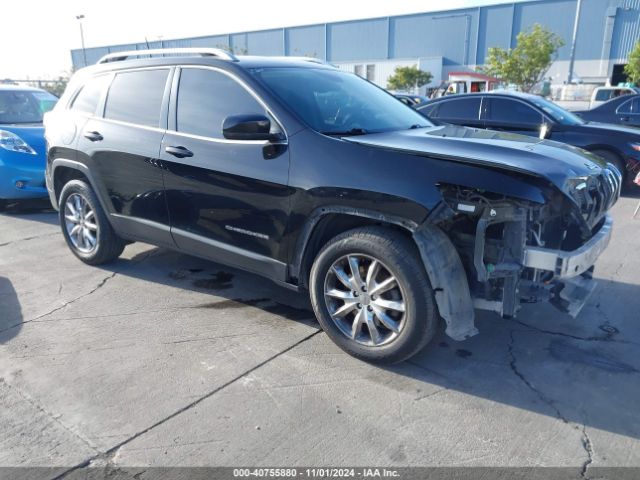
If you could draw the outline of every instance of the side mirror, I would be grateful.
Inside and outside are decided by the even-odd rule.
[[[544,123],[540,126],[539,137],[540,139],[544,139],[548,138],[551,134],[551,125],[547,124],[548,123]]]
[[[225,118],[222,126],[224,138],[232,140],[276,140],[280,138],[279,134],[270,133],[271,127],[271,122],[266,116],[258,114],[243,114],[241,115],[232,115]]]

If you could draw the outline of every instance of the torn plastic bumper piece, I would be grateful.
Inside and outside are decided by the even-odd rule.
[[[597,285],[597,281],[591,277],[591,272],[588,271],[576,277],[556,282],[551,292],[552,296],[550,302],[554,306],[561,311],[568,314],[574,318],[576,318],[590,297]]]
[[[429,224],[424,224],[413,233],[415,241],[418,246],[426,270],[435,293],[435,299],[440,315],[447,322],[446,334],[454,340],[460,341],[475,335],[479,333],[474,324],[475,313],[467,278],[462,262],[454,246],[445,233],[436,226]]]

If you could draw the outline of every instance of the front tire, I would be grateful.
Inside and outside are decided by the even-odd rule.
[[[330,240],[319,253],[312,267],[309,282],[312,305],[320,324],[329,337],[342,349],[353,356],[368,361],[382,363],[397,363],[409,358],[426,346],[436,333],[439,316],[436,309],[432,288],[415,245],[399,232],[381,227],[366,227],[348,231]]]
[[[6,210],[7,206],[7,201],[3,199],[0,199],[0,212],[4,212]]]
[[[80,180],[72,180],[66,184],[62,190],[59,201],[60,208],[59,213],[60,222],[64,238],[74,255],[87,264],[94,265],[104,264],[116,259],[123,252],[125,244],[114,232],[99,202],[95,193],[88,184]]]

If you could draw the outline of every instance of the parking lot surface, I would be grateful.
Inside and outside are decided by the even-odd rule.
[[[363,363],[344,354],[320,331],[304,295],[288,291],[258,277],[185,255],[139,243],[128,246],[120,260],[104,267],[82,265],[67,249],[52,211],[19,209],[0,215],[0,466],[53,466],[63,471],[76,465],[151,466],[349,466],[570,466],[578,478],[597,466],[640,466],[640,355],[640,221],[631,220],[637,199],[622,198],[613,211],[616,224],[612,242],[595,269],[599,287],[576,321],[545,305],[527,306],[514,322],[486,312],[477,313],[478,336],[464,342],[451,341],[442,331],[425,351],[404,364],[384,368]]]

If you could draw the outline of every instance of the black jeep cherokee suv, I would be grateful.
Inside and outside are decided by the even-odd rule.
[[[341,348],[362,359],[392,362],[408,358],[430,342],[442,317],[448,335],[458,341],[475,334],[474,309],[488,309],[512,318],[524,302],[549,301],[565,312],[576,314],[593,288],[592,266],[609,241],[612,226],[607,211],[619,197],[620,173],[597,157],[574,147],[528,137],[455,126],[436,126],[388,93],[357,76],[313,60],[235,56],[218,50],[142,52],[150,58],[128,59],[141,52],[112,54],[76,74],[56,107],[45,119],[48,148],[47,182],[53,204],[59,211],[63,235],[74,255],[92,266],[116,259],[129,241],[143,241],[252,271],[293,289],[308,289],[320,325]]]

